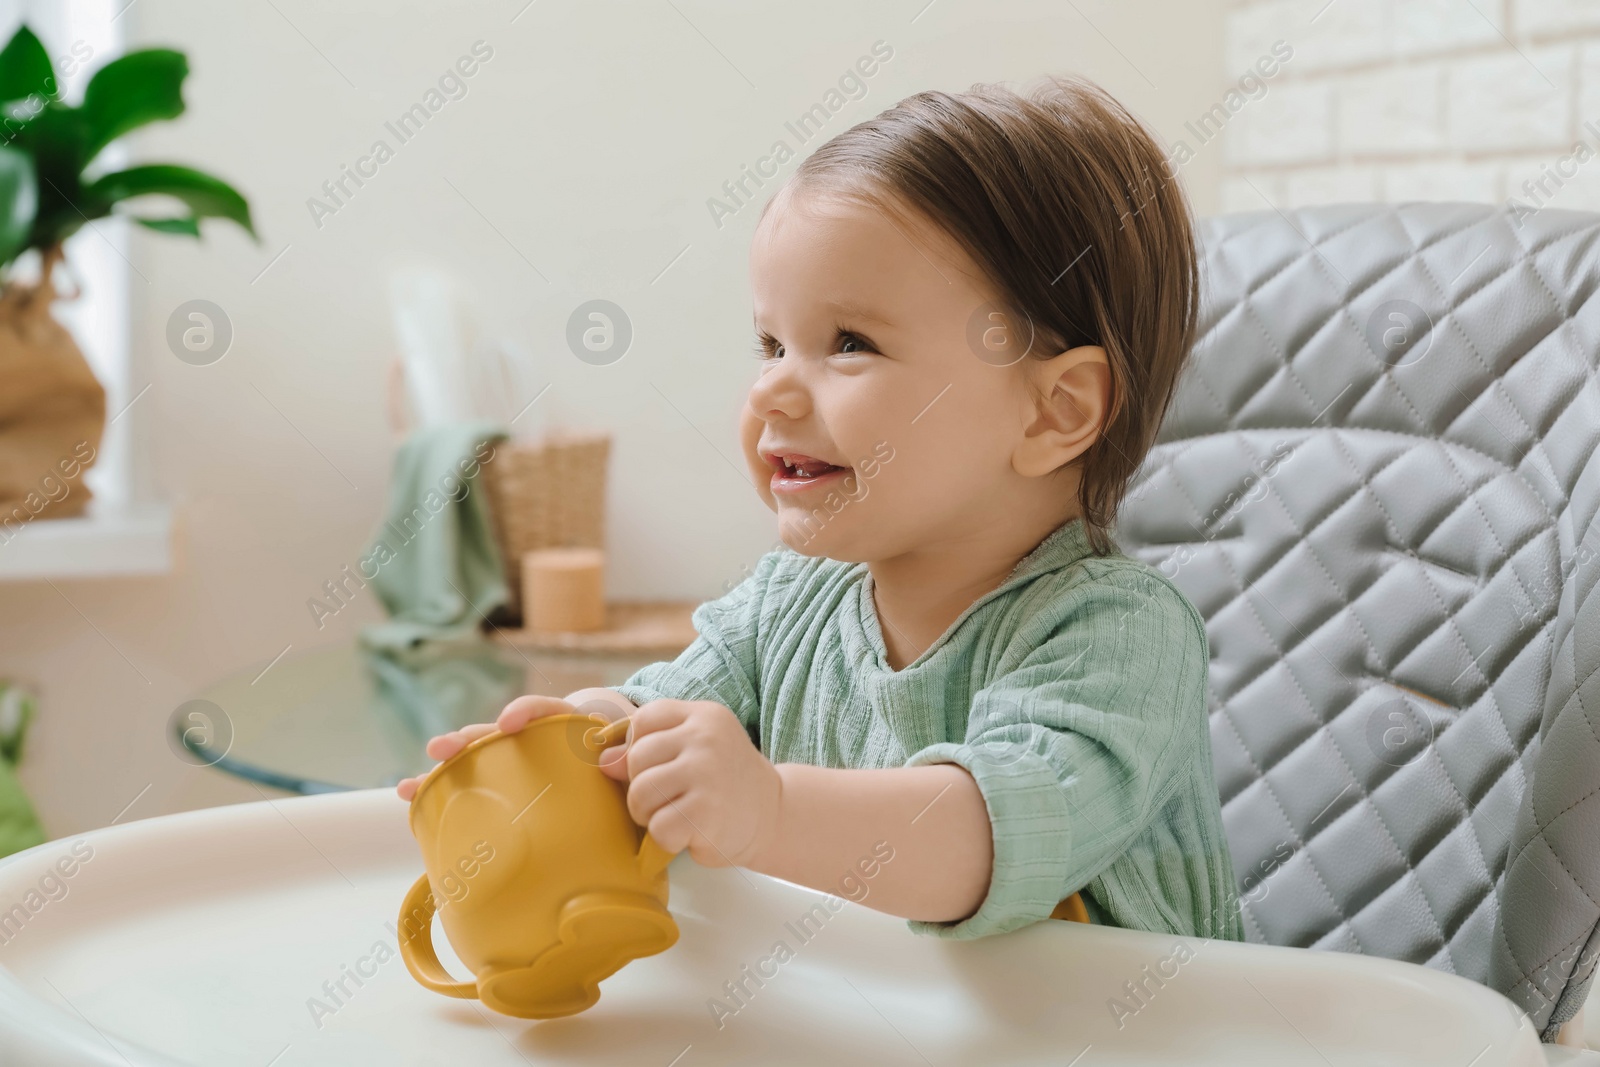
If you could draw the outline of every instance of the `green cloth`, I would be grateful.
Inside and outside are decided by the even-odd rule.
[[[10,683],[0,681],[0,856],[6,856],[43,843],[46,836],[29,799],[23,791],[14,771],[15,765],[20,761],[23,738],[33,713],[33,699],[31,695]]]
[[[370,648],[395,650],[413,647],[429,639],[454,640],[476,634],[482,619],[509,599],[503,569],[479,475],[482,460],[492,457],[492,443],[506,438],[506,430],[491,422],[469,422],[419,430],[404,442],[396,457],[386,518],[358,565],[361,577],[370,582],[390,616],[390,621],[364,628],[361,640]]]
[[[1182,593],[1156,570],[1119,552],[1095,558],[1080,519],[1058,528],[1026,556],[999,587],[974,602],[929,649],[899,672],[889,669],[866,564],[803,556],[785,547],[762,556],[753,574],[724,597],[698,606],[692,617],[699,636],[675,661],[647,665],[616,689],[638,705],[657,698],[716,701],[734,710],[769,759],[838,768],[880,768],[954,762],[971,772],[985,799],[994,835],[992,884],[978,911],[958,923],[907,921],[914,932],[961,940],[1005,932],[1046,918],[1059,901],[1081,888],[1095,917],[1104,924],[1185,935],[1243,939],[1236,886],[1212,767],[1207,707],[1208,643],[1202,618]]]

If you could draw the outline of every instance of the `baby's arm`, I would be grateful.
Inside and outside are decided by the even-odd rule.
[[[848,879],[866,886],[874,910],[930,922],[956,922],[974,913],[984,900],[992,877],[992,833],[985,799],[970,772],[953,763],[882,769],[832,769],[797,763],[772,764],[751,741],[737,715],[717,702],[655,699],[635,710],[625,756],[602,758],[601,769],[611,777],[629,782],[628,810],[666,849],[689,851],[696,861],[708,866],[737,865],[831,893]],[[568,697],[572,702],[627,698],[604,690],[585,690]],[[867,903],[867,895],[851,896],[857,903]]]
[[[865,887],[865,895],[849,899],[900,917],[935,922],[957,921],[973,914],[983,902],[991,881],[992,839],[987,807],[975,779],[964,768],[952,763],[885,769],[834,769],[785,762],[777,767],[783,785],[777,827],[749,868],[823,891],[836,892],[848,875]],[[876,863],[886,842],[893,862]]]
[[[795,763],[773,765],[750,741],[740,721],[726,705],[657,699],[637,722],[629,748],[646,741],[643,755],[602,761],[602,770],[620,781],[651,774],[644,788],[629,787],[630,811],[673,851],[687,847],[700,862],[715,866],[737,864],[822,891],[833,892],[850,876],[867,891],[850,899],[886,913],[931,922],[954,922],[970,916],[982,904],[992,878],[992,833],[985,801],[972,774],[954,763],[872,770],[840,770]],[[494,724],[477,724],[433,739],[427,749],[435,759],[445,759],[477,737],[493,731],[516,732],[537,716],[579,709],[593,713],[597,701],[611,704],[617,716],[636,715],[639,709],[616,689],[588,688],[559,698],[526,696],[510,703]],[[409,801],[420,779],[400,782],[399,794]],[[653,819],[662,808],[671,826],[661,830]]]

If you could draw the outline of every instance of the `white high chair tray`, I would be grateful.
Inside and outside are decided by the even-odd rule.
[[[682,937],[665,953],[636,961],[603,983],[599,1004],[578,1016],[539,1022],[510,1018],[423,990],[404,969],[392,930],[403,894],[422,866],[402,802],[386,789],[215,808],[124,825],[46,844],[0,864],[0,1062],[28,1067],[403,1065],[631,1064],[676,1067],[718,1064],[943,1065],[1030,1063],[1087,1067],[1139,1064],[1271,1064],[1538,1067],[1546,1062],[1532,1029],[1505,999],[1472,982],[1416,966],[1357,956],[1194,940],[1127,931],[1049,920],[1009,934],[962,943],[911,934],[901,920],[793,884],[737,869],[708,869],[681,855],[671,867],[671,907]],[[440,956],[455,974],[466,974],[440,935]],[[749,992],[736,1001],[725,983],[742,981]]]

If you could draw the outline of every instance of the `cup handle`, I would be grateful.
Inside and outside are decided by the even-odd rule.
[[[413,885],[403,901],[399,926],[399,950],[408,970],[421,985],[443,995],[465,999],[478,999],[478,990],[475,982],[459,982],[450,976],[438,959],[432,940],[432,920],[435,909],[428,876],[425,872]],[[421,925],[414,933],[408,933],[408,922]]]
[[[646,831],[641,841],[637,857],[642,876],[647,880],[653,880],[665,870],[676,854],[665,849]]]

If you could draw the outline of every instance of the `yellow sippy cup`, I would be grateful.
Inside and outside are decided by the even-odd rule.
[[[669,854],[633,821],[626,808],[626,784],[607,777],[597,766],[601,750],[625,736],[626,719],[608,726],[597,715],[559,714],[537,718],[516,734],[494,733],[475,741],[428,773],[411,801],[409,819],[427,870],[406,894],[399,920],[399,949],[409,971],[421,985],[447,996],[480,1000],[498,1012],[524,1018],[550,1018],[580,1013],[599,1000],[598,983],[632,960],[664,951],[677,941],[678,929],[667,909]],[[432,941],[431,922],[436,909],[451,945],[476,979],[457,981],[440,964]]]

